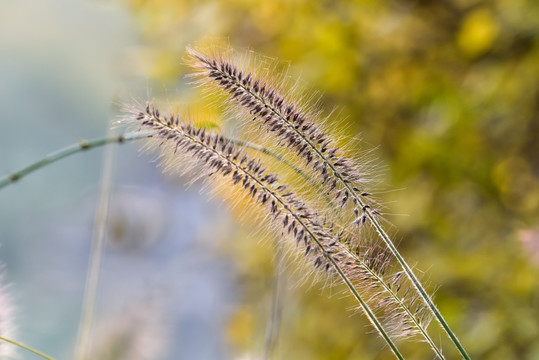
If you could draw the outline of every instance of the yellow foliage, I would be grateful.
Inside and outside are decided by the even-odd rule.
[[[467,55],[471,57],[476,57],[488,51],[493,46],[499,31],[498,25],[491,11],[487,9],[479,9],[471,12],[463,21],[457,37],[457,42],[460,49]]]

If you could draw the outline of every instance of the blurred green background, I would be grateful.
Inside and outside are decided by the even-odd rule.
[[[379,194],[393,227],[402,252],[418,270],[426,272],[439,307],[469,352],[475,359],[538,359],[539,351],[539,2],[533,0],[451,1],[246,1],[126,0],[122,2],[89,1],[87,7],[119,4],[134,40],[114,57],[122,95],[133,94],[140,96],[150,87],[152,97],[174,104],[186,104],[195,109],[208,105],[186,81],[185,46],[199,42],[226,42],[239,51],[250,50],[290,63],[290,75],[297,76],[311,89],[323,92],[323,109],[339,108],[335,121],[349,137],[361,135],[363,143],[376,148],[375,155],[383,168],[378,177],[385,191]],[[283,303],[283,319],[275,352],[276,359],[389,359],[393,357],[360,315],[353,315],[344,309],[354,303],[316,286],[297,285],[288,280]],[[218,243],[235,272],[234,305],[222,310],[227,315],[220,332],[226,344],[220,357],[254,359],[262,353],[272,290],[272,249],[268,242],[260,244],[247,221]],[[419,343],[406,344],[410,358],[432,358]],[[181,348],[170,358],[221,358],[217,355],[182,357]],[[443,343],[449,355],[451,345]]]

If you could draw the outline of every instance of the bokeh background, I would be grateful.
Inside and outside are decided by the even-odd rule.
[[[186,81],[185,46],[199,42],[224,42],[241,51],[250,50],[290,63],[289,73],[323,95],[322,108],[339,110],[335,120],[346,134],[375,149],[384,204],[402,252],[419,271],[425,271],[441,310],[474,359],[539,359],[539,45],[539,3],[533,0],[451,1],[185,1],[181,0],[131,1],[6,0],[0,3],[0,122],[0,173],[7,173],[81,138],[103,136],[118,111],[118,102],[153,99],[176,106],[206,110],[208,102]],[[260,241],[254,224],[236,219],[219,198],[199,194],[199,183],[185,190],[185,179],[161,175],[149,155],[138,155],[136,143],[123,145],[116,150],[111,219],[99,294],[96,351],[103,351],[124,335],[137,349],[125,359],[257,359],[263,351],[275,280],[271,241]],[[101,148],[67,159],[0,191],[0,259],[5,265],[4,276],[15,299],[19,339],[58,358],[72,357],[83,294],[103,154]],[[319,285],[297,284],[291,276],[282,285],[282,319],[274,354],[275,359],[390,359],[392,355],[362,317],[344,310],[354,303]],[[406,344],[411,358],[431,358],[421,344]]]

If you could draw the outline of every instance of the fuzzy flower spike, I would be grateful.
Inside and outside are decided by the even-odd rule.
[[[386,275],[389,259],[387,252],[364,248],[361,252],[354,252],[347,248],[341,238],[347,235],[343,232],[335,234],[319,219],[316,213],[273,174],[266,171],[259,159],[249,156],[246,151],[230,140],[218,134],[194,126],[177,116],[160,113],[157,109],[148,106],[132,113],[131,120],[144,130],[153,131],[151,148],[157,145],[161,150],[162,157],[167,158],[166,162],[171,163],[170,155],[181,156],[182,163],[189,162],[189,173],[197,173],[198,177],[207,179],[209,175],[219,174],[242,190],[246,196],[266,209],[269,221],[276,231],[295,241],[298,252],[302,254],[314,265],[314,269],[344,283],[353,297],[357,300],[361,309],[398,358],[402,358],[394,343],[394,339],[419,333],[423,331],[422,323],[428,323],[420,307],[413,308],[406,297],[398,290],[402,284],[402,276]]]
[[[465,360],[470,358],[452,330],[415,274],[399,252],[382,226],[379,219],[381,213],[368,202],[369,193],[363,189],[362,177],[353,161],[335,146],[330,136],[322,128],[322,124],[316,121],[317,115],[304,109],[308,108],[295,101],[282,90],[287,87],[283,84],[273,85],[274,81],[237,66],[230,55],[212,53],[208,54],[196,49],[188,48],[191,59],[191,65],[195,71],[193,75],[201,85],[211,84],[215,88],[219,88],[227,94],[233,107],[249,118],[260,123],[267,131],[275,136],[280,144],[294,151],[315,172],[327,191],[343,206],[351,201],[354,223],[360,225],[368,223],[375,229],[385,246],[394,257],[426,306],[442,327]]]

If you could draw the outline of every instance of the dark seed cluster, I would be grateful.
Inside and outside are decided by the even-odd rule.
[[[333,146],[330,137],[318,126],[310,120],[311,116],[300,110],[299,106],[282,95],[266,82],[250,73],[242,71],[229,61],[219,58],[204,55],[192,49],[189,54],[196,60],[195,67],[202,72],[198,75],[204,76],[222,88],[244,109],[256,120],[260,120],[269,132],[273,133],[280,139],[280,143],[287,147],[292,149],[311,166],[316,173],[320,175],[321,183],[325,185],[327,193],[331,194],[337,205],[344,206],[352,199],[354,204],[355,224],[364,224],[367,218],[364,202],[361,198],[366,198],[369,194],[360,190],[359,185],[362,178],[351,161],[338,155],[339,149]]]
[[[229,177],[235,185],[240,185],[247,194],[257,202],[268,207],[273,222],[282,228],[285,233],[295,238],[297,245],[303,247],[306,255],[314,257],[314,267],[331,270],[331,257],[338,257],[338,247],[332,236],[325,232],[317,219],[315,214],[284,185],[279,184],[276,174],[267,173],[258,159],[252,158],[235,144],[219,135],[180,121],[178,116],[161,115],[159,111],[148,106],[144,111],[137,114],[136,118],[142,125],[155,131],[155,136],[173,145],[174,152],[182,152],[198,160],[197,164],[204,167],[208,173],[219,173],[225,177]]]

